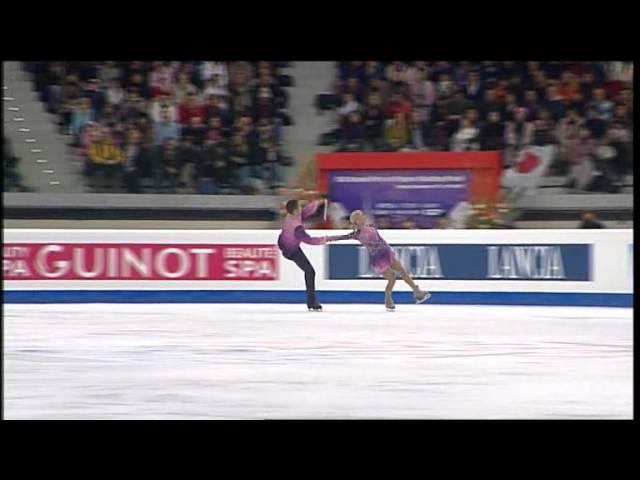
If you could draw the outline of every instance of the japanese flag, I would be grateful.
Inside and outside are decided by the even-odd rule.
[[[504,171],[502,178],[502,186],[519,191],[525,190],[529,193],[533,192],[539,183],[541,178],[545,175],[552,161],[555,149],[555,146],[534,146],[525,148],[520,152],[517,160],[513,167]]]

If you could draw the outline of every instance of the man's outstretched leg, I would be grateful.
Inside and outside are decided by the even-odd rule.
[[[307,305],[309,309],[318,310],[322,310],[322,308],[317,301],[315,286],[315,270],[302,250],[298,249],[290,258],[305,273],[305,282],[307,297]]]

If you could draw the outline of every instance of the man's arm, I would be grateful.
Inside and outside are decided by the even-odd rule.
[[[303,226],[299,224],[296,228],[294,232],[296,238],[302,242],[313,245],[324,245],[327,241],[327,237],[312,237],[307,234]]]
[[[310,202],[302,208],[301,217],[302,215],[302,220],[304,220],[311,216],[316,212],[319,207],[321,203],[321,201],[319,200],[315,200]]]

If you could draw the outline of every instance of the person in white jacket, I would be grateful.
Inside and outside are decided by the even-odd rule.
[[[527,115],[527,109],[521,107],[514,110],[514,121],[508,122],[505,128],[505,143],[507,147],[505,154],[505,161],[506,165],[510,166],[514,164],[521,150],[532,144],[535,128],[533,122],[526,121]]]
[[[175,105],[170,101],[170,97],[166,96],[161,97],[155,97],[151,100],[149,108],[149,115],[154,123],[158,123],[164,121],[166,115],[168,114],[169,120],[174,123],[177,119],[177,113]]]
[[[224,62],[204,62],[201,66],[200,72],[201,79],[203,83],[210,79],[215,75],[219,75],[219,80],[218,85],[222,88],[226,88],[228,84],[229,77],[227,68]]]
[[[466,117],[461,119],[458,131],[452,136],[451,143],[451,151],[458,151],[479,150],[480,146],[478,139],[479,130],[471,124],[471,121]]]

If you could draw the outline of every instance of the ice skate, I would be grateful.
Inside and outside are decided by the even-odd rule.
[[[317,304],[313,306],[308,306],[308,311],[313,312],[320,312],[324,310],[320,304]]]
[[[396,307],[390,295],[385,295],[385,307],[388,312],[394,312]]]
[[[418,293],[414,293],[414,299],[416,304],[419,304],[424,302],[429,299],[431,295],[429,292],[425,292],[421,290],[420,289]]]

